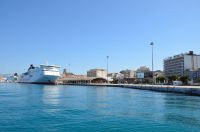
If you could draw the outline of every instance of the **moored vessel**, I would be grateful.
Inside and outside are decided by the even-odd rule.
[[[27,72],[26,72],[21,75],[20,76],[18,80],[19,83],[28,83],[45,84],[55,84],[57,79],[60,77],[60,71],[59,73],[60,68],[59,66],[51,65],[40,65],[40,67],[35,67],[32,65],[30,65],[30,66]]]

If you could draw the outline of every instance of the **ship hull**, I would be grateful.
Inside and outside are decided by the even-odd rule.
[[[20,83],[24,83],[41,84],[56,84],[56,80],[60,77],[60,75],[58,67],[46,66],[42,66],[42,67],[29,70],[28,72],[21,75],[18,81]]]
[[[25,83],[40,84],[56,84],[56,80],[60,77],[58,76],[41,76],[37,78],[25,77],[19,81],[17,82],[21,83]]]

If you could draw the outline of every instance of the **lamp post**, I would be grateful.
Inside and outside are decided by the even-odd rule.
[[[154,43],[152,41],[150,44],[152,47],[152,79],[153,83],[151,84],[154,84]]]
[[[107,60],[107,83],[109,83],[108,78],[108,64],[109,56],[106,56]]]
[[[68,64],[69,71],[69,75],[71,71],[70,72],[70,68],[71,64]]]

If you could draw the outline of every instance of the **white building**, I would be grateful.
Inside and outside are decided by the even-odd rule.
[[[165,76],[171,76],[176,75],[181,76],[185,75],[185,72],[188,71],[195,71],[199,69],[200,67],[200,55],[197,55],[192,52],[194,51],[191,51],[188,53],[176,55],[172,57],[170,57],[164,60],[164,70]]]
[[[102,78],[106,79],[107,77],[107,71],[103,69],[92,69],[88,71],[87,72],[87,77],[91,77]]]
[[[120,73],[111,73],[107,75],[109,76],[108,77],[112,78],[114,80],[120,80],[124,79],[124,75]]]

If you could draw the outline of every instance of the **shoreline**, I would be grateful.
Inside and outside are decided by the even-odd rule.
[[[68,85],[85,86],[96,86],[103,87],[101,86],[108,87],[118,87],[134,89],[143,90],[155,91],[160,92],[173,93],[188,94],[186,95],[200,96],[200,86],[181,86],[165,85],[153,85],[137,84],[72,84],[68,83],[70,84],[60,84],[63,85]]]
[[[195,96],[200,96],[200,86],[182,86],[166,85],[158,85],[142,84],[104,84],[106,83],[102,84],[96,83],[97,84],[93,83],[88,84],[74,83],[67,83],[65,84],[62,83],[58,84],[55,85],[66,85],[83,86],[89,86],[106,87],[117,87],[133,89],[144,90],[159,92],[172,93],[176,93]],[[30,84],[28,83],[24,83],[25,84]],[[22,83],[20,83],[20,84],[24,84]],[[38,84],[41,85],[43,84]]]

